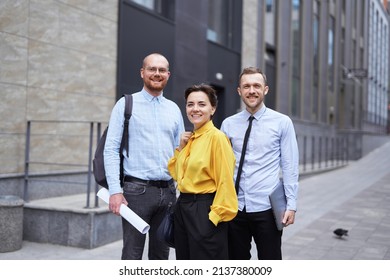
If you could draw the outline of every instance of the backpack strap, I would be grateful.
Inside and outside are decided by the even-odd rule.
[[[125,97],[125,105],[124,118],[125,116],[124,123],[123,132],[120,150],[122,154],[123,149],[125,149],[127,154],[127,157],[129,157],[128,138],[128,130],[129,120],[132,114],[133,100],[133,99],[132,95],[130,95],[126,94],[122,96]]]

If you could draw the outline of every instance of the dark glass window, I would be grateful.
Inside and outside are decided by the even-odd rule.
[[[330,91],[334,91],[334,65],[335,45],[334,43],[335,39],[335,20],[333,16],[329,16],[329,20],[328,39],[328,87]]]
[[[211,0],[209,2],[208,26],[207,31],[207,39],[213,42],[229,47],[231,47],[232,34],[233,24],[233,12],[232,10],[233,6],[231,0]]]
[[[274,4],[273,2],[275,1],[272,0],[266,0],[266,12],[268,13],[273,12],[273,8]]]
[[[272,0],[267,0],[266,5],[265,22],[265,26],[268,27],[264,29],[265,39],[266,43],[272,46],[275,46],[275,42],[276,18],[275,13],[276,15],[276,5],[277,3]]]
[[[291,112],[293,116],[298,116],[300,111],[300,78],[301,44],[301,11],[300,13],[301,5],[301,0],[292,0],[292,15],[291,19],[292,19],[291,25],[292,31],[292,48],[293,52],[292,61],[292,87],[291,108]]]
[[[320,2],[315,1],[313,4],[314,11],[313,12],[313,89],[312,94],[313,92],[312,99],[312,120],[314,121],[318,120],[318,107],[319,97],[318,99],[319,92],[318,87],[319,81],[319,35],[320,13]]]
[[[162,16],[171,20],[174,20],[174,12],[175,0],[131,0],[129,1],[137,4],[158,14]]]

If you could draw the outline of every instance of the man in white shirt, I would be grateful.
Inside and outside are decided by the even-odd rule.
[[[282,172],[282,176],[287,205],[283,220],[284,226],[288,226],[294,223],[298,188],[299,164],[299,155],[295,132],[291,119],[287,116],[266,107],[263,101],[269,89],[267,85],[266,78],[262,71],[254,67],[244,68],[240,75],[238,92],[247,109],[225,119],[220,129],[230,138],[236,158],[235,179],[238,193],[239,209],[237,216],[229,223],[229,259],[250,259],[251,242],[253,237],[257,247],[258,259],[282,259],[281,248],[282,231],[277,228],[271,207],[269,195],[280,183],[280,171]],[[253,119],[243,162],[241,175],[237,176],[243,146],[244,138],[249,121],[253,116]]]

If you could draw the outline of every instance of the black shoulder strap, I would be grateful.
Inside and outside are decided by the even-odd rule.
[[[124,120],[123,132],[120,150],[122,154],[123,149],[125,149],[127,154],[127,157],[129,157],[128,140],[128,130],[129,120],[132,114],[133,100],[132,95],[124,94],[126,95],[122,95],[125,97],[125,108],[124,115],[125,119]]]

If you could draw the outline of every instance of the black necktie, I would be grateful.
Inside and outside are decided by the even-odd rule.
[[[235,185],[236,191],[238,195],[239,188],[239,184],[241,176],[243,164],[247,146],[247,144],[252,126],[252,122],[254,118],[255,117],[251,116],[249,118],[249,122],[248,127],[245,134],[243,145],[242,149],[241,156],[237,173]]]

